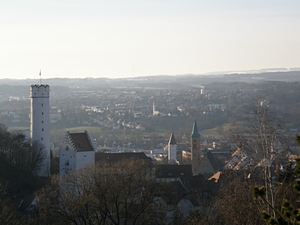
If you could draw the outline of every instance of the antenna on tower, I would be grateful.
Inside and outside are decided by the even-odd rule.
[[[40,79],[40,86],[41,84],[41,69],[39,73]]]

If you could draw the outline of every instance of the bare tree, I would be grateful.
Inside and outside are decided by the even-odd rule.
[[[231,182],[223,186],[220,190],[215,199],[215,209],[218,213],[217,217],[217,221],[214,223],[226,225],[252,224],[265,224],[261,220],[260,214],[257,205],[253,200],[251,191],[253,185],[249,183],[243,181],[236,179]]]
[[[46,221],[50,224],[133,224],[151,224],[158,219],[157,216],[162,216],[155,206],[155,196],[159,196],[162,189],[155,184],[152,170],[152,166],[146,163],[132,160],[129,161],[116,163],[108,165],[106,164],[100,164],[88,167],[78,171],[72,172],[61,178],[54,176],[51,179],[51,184],[41,190],[38,194],[38,200],[37,209],[40,220]]]
[[[275,203],[274,196],[274,183],[272,175],[272,169],[271,164],[275,162],[280,154],[282,154],[285,149],[284,145],[285,141],[284,137],[280,132],[283,128],[283,123],[280,119],[274,112],[271,106],[268,101],[261,97],[256,97],[250,105],[249,112],[249,118],[248,122],[244,125],[243,129],[236,130],[235,134],[238,144],[242,151],[246,151],[253,160],[253,170],[255,165],[260,165],[263,169],[263,175],[264,185],[266,188],[266,197],[273,207]]]

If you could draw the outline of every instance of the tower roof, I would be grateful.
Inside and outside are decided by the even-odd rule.
[[[86,131],[82,133],[71,133],[67,132],[67,134],[71,140],[77,152],[88,151],[94,151],[93,147],[91,143],[87,132]]]
[[[198,130],[197,126],[196,119],[195,119],[192,132],[191,137],[196,137],[201,136]]]
[[[176,145],[177,144],[173,133],[172,132],[169,140],[169,143],[167,144],[172,145]]]

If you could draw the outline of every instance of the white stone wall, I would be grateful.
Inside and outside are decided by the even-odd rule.
[[[71,171],[76,169],[76,153],[73,148],[69,145],[62,145],[59,152],[60,153],[59,164],[59,171],[60,175],[62,175],[66,174]]]
[[[86,166],[91,165],[95,163],[95,152],[93,151],[84,151],[80,152],[77,152],[76,155],[76,170],[77,170]]]
[[[45,154],[46,156],[40,170],[36,172],[38,176],[45,177],[50,175],[50,120],[49,111],[50,107],[49,105],[50,89],[50,85],[31,85],[30,90],[30,98],[31,102],[30,109],[30,138],[33,140],[39,141],[44,147]]]
[[[177,145],[168,145],[168,161],[171,163],[175,163],[177,159]]]

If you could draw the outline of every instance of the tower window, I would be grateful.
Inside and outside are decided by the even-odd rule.
[[[43,124],[43,121],[42,122]]]
[[[193,148],[196,148],[198,146],[195,144],[194,143]]]
[[[42,131],[44,131],[44,128],[42,128]]]
[[[43,115],[44,115],[43,111],[42,114]]]
[[[42,142],[43,141],[43,137],[41,137]]]
[[[43,103],[41,103],[41,106],[43,106]]]

